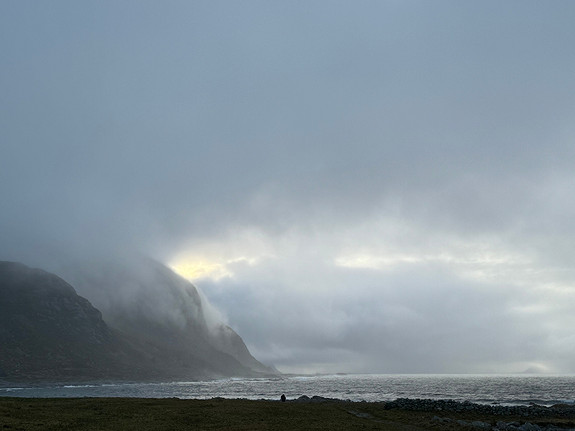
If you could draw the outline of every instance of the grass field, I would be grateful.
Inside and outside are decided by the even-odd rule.
[[[473,429],[453,422],[445,423],[437,421],[436,413],[395,410],[386,410],[381,403],[305,403],[216,399],[205,400],[115,398],[47,399],[0,398],[0,431],[27,430],[139,430],[361,430],[396,430],[400,431]],[[481,420],[493,423],[499,420],[512,421],[519,418],[479,418],[470,414],[448,414],[452,419]],[[560,426],[570,425],[559,420],[547,419],[545,423],[553,423]]]

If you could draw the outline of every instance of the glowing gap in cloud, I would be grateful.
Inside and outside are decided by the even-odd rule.
[[[205,258],[184,257],[176,260],[169,265],[176,273],[191,281],[209,278],[216,281],[226,278],[230,278],[234,276],[233,267],[235,265],[242,264],[254,266],[260,259],[243,257],[218,261],[205,259]]]
[[[229,277],[232,275],[226,268],[225,264],[203,260],[180,260],[169,265],[178,274],[191,281],[200,279],[209,278],[217,280],[221,279],[225,277]]]
[[[422,262],[422,258],[415,256],[404,255],[390,256],[380,256],[364,254],[356,255],[342,256],[335,259],[335,263],[337,266],[349,268],[360,268],[381,270],[403,264],[410,264]]]
[[[533,281],[535,264],[529,257],[520,254],[502,250],[486,250],[480,246],[475,252],[466,247],[461,249],[455,248],[450,251],[444,251],[433,254],[428,252],[407,254],[399,252],[387,251],[383,253],[361,253],[340,255],[333,260],[336,266],[353,269],[367,269],[379,271],[389,271],[398,267],[422,264],[440,265],[449,267],[451,272],[463,278],[485,282],[501,282],[505,281],[511,284],[525,284]]]

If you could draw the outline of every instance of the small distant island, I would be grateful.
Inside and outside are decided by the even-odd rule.
[[[109,262],[98,266],[72,267],[65,271],[67,279],[73,280],[75,286],[55,274],[14,262],[0,261],[0,380],[0,384],[14,382],[20,383],[81,381],[156,381],[180,379],[194,380],[230,376],[252,377],[278,374],[277,370],[262,364],[251,355],[241,337],[230,327],[220,322],[210,321],[195,287],[162,264],[148,258],[138,258],[126,263]],[[77,289],[91,294],[90,300],[78,294]]]

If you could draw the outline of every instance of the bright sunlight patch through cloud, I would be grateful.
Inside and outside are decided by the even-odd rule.
[[[227,270],[224,264],[202,260],[188,259],[190,260],[179,260],[169,266],[177,273],[183,277],[191,281],[206,278],[211,278],[217,280],[231,275]]]

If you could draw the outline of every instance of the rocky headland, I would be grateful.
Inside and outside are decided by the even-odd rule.
[[[83,381],[154,381],[180,379],[199,379],[228,376],[258,376],[278,373],[262,364],[251,355],[240,336],[228,326],[207,316],[201,299],[195,287],[163,265],[150,259],[134,259],[127,263],[109,262],[105,265],[69,268],[63,272],[70,283],[55,274],[14,262],[0,262],[0,382]]]

